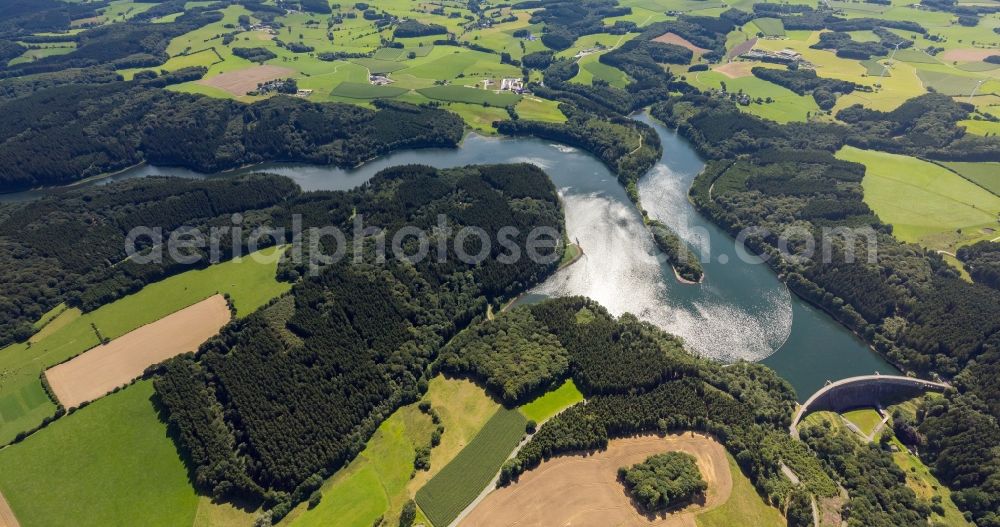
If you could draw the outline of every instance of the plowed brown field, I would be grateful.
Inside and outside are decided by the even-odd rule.
[[[45,375],[52,390],[64,407],[71,408],[100,397],[140,376],[147,367],[183,353],[194,351],[203,343],[218,332],[230,319],[231,313],[224,297],[219,294],[209,298],[121,336],[107,344],[96,347],[68,361],[46,370]]]
[[[464,527],[522,527],[531,526],[560,527],[654,526],[665,527],[695,527],[695,515],[725,503],[732,493],[732,478],[725,450],[717,441],[705,435],[687,433],[663,437],[649,436],[612,440],[607,450],[589,455],[560,456],[543,463],[537,468],[522,475],[517,483],[492,492],[460,523]],[[669,513],[653,516],[644,515],[636,509],[617,477],[617,468],[642,462],[649,456],[669,451],[687,452],[695,457],[703,477],[708,484],[708,490],[703,501]]]

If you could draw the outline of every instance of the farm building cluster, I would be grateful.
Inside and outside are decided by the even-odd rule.
[[[804,59],[802,54],[798,52],[788,48],[776,51],[769,51],[756,48],[753,48],[739,56],[742,58],[764,62],[784,64],[795,64],[805,67],[810,67],[813,65]]]

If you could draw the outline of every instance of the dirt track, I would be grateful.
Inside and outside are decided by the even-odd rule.
[[[1,493],[0,494],[0,527],[20,527],[20,525],[9,505]]]
[[[96,399],[140,376],[147,367],[177,355],[195,350],[204,342],[216,334],[230,320],[231,314],[223,296],[216,295],[128,333],[104,345],[96,347],[69,361],[46,370],[45,375],[53,391],[65,408],[77,407],[84,402]]]
[[[654,41],[664,43],[677,45],[691,50],[696,55],[701,55],[709,51],[694,44],[681,36],[671,32],[669,32],[654,39]]]
[[[518,483],[493,492],[460,524],[464,527],[487,527],[564,526],[583,527],[630,526],[694,527],[696,514],[726,503],[732,491],[732,479],[724,447],[706,435],[686,433],[682,435],[636,437],[611,441],[607,450],[588,456],[565,456],[554,458],[521,476]],[[651,455],[667,451],[682,451],[695,456],[700,470],[709,487],[704,503],[694,504],[669,514],[650,517],[640,514],[617,479],[618,467],[639,463]]]
[[[197,81],[200,84],[224,90],[236,96],[245,96],[247,92],[257,89],[258,84],[268,81],[292,76],[296,70],[277,66],[267,65],[261,65],[223,73],[214,77]]]

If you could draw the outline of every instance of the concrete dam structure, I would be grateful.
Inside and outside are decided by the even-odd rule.
[[[896,400],[904,398],[915,397],[927,391],[943,391],[950,387],[948,384],[909,377],[874,374],[849,378],[828,384],[811,396],[799,409],[794,416],[790,429],[792,435],[798,438],[798,424],[810,412],[825,410],[839,412],[860,407],[881,407],[884,401]]]

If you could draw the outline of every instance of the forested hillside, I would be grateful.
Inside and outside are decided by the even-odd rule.
[[[454,147],[462,137],[463,121],[446,111],[392,102],[378,103],[377,111],[346,104],[315,104],[297,98],[277,97],[250,104],[170,92],[138,82],[116,82],[107,84],[53,87],[0,105],[0,161],[6,168],[0,175],[0,191],[10,191],[46,185],[63,184],[144,162],[189,168],[207,173],[264,161],[301,161],[350,167],[397,148]]]
[[[436,367],[453,373],[468,373],[484,386],[552,386],[571,376],[588,399],[551,419],[502,469],[500,483],[505,486],[547,458],[561,454],[605,448],[609,439],[640,433],[698,430],[714,433],[729,449],[760,491],[772,503],[785,504],[793,487],[778,468],[783,461],[800,474],[808,491],[821,497],[836,495],[836,486],[814,457],[786,433],[795,397],[789,385],[764,366],[742,363],[726,367],[690,355],[676,338],[628,314],[615,318],[596,302],[583,298],[571,297],[518,307],[492,321],[484,321],[460,334],[442,353]],[[504,360],[498,363],[491,354],[481,353],[480,347],[495,349]],[[542,364],[556,367],[523,369],[520,364]],[[504,335],[517,335],[517,340],[504,339]],[[567,358],[569,367],[559,366]]]
[[[999,150],[996,138],[966,138],[954,123],[969,111],[945,96],[929,95],[909,101],[893,112],[884,113],[852,108],[841,112],[850,126],[814,124],[780,125],[741,113],[730,103],[698,96],[679,97],[653,107],[653,115],[676,126],[712,161],[691,187],[691,197],[702,211],[734,235],[750,225],[760,228],[746,240],[753,250],[770,256],[769,262],[796,293],[828,311],[896,363],[916,372],[954,377],[963,394],[954,401],[963,410],[953,415],[973,428],[977,411],[988,411],[998,418],[997,406],[984,404],[1000,398],[1000,355],[996,344],[1000,333],[1000,298],[988,284],[965,282],[938,254],[914,245],[903,244],[891,236],[891,226],[881,223],[863,201],[860,183],[865,173],[865,166],[836,159],[832,154],[844,144],[873,146],[892,151],[973,159]],[[954,463],[963,477],[952,477],[953,489],[976,496],[957,501],[988,526],[999,495],[989,490],[1000,475],[1000,461],[971,468],[957,459],[968,454],[999,461],[986,440],[972,443],[968,452],[945,448],[937,458],[939,463]],[[852,241],[827,234],[831,258],[825,260],[820,249],[808,255],[802,238],[789,244],[789,254],[780,255],[776,237],[793,223],[808,230],[818,240],[823,239],[821,228],[869,227],[878,245],[878,261],[868,262],[868,241],[863,235]],[[844,256],[853,249],[856,260]]]
[[[270,207],[298,193],[299,189],[292,181],[282,177],[266,175],[253,175],[245,177],[204,181],[154,177],[130,180],[112,185],[68,192],[27,205],[7,205],[0,207],[0,313],[0,345],[28,338],[35,330],[33,323],[62,301],[89,310],[138,290],[141,286],[193,267],[173,262],[169,255],[162,264],[136,264],[126,260],[126,235],[135,227],[145,226],[162,229],[165,238],[176,227],[228,222],[231,213],[251,214],[255,210]],[[138,249],[150,243],[150,239],[140,239]],[[222,248],[231,248],[233,243],[222,243]],[[206,260],[194,267],[208,265]]]
[[[69,68],[79,68],[98,65],[105,65],[116,68],[153,67],[161,64],[169,58],[165,51],[171,39],[221,19],[221,12],[193,9],[184,13],[172,22],[157,24],[122,23],[97,27],[73,35],[72,40],[77,46],[75,50],[67,54],[51,56],[34,61],[21,63],[0,69],[0,78],[59,71]]]
[[[226,328],[220,337],[203,346],[197,358],[183,357],[168,365],[155,384],[165,412],[191,462],[198,486],[219,496],[244,495],[267,496],[278,505],[274,514],[280,519],[291,504],[307,499],[315,478],[326,478],[356,455],[381,421],[402,404],[414,402],[426,388],[427,366],[450,336],[496,301],[516,295],[554,270],[560,254],[554,248],[547,264],[522,257],[512,264],[497,261],[508,250],[496,242],[501,227],[510,226],[520,230],[511,240],[523,252],[530,229],[545,226],[562,233],[562,218],[555,189],[540,170],[530,165],[500,165],[438,171],[425,167],[411,166],[388,169],[356,191],[304,194],[283,206],[279,219],[301,212],[305,226],[329,222],[348,231],[355,212],[390,239],[405,224],[430,231],[443,213],[454,230],[468,225],[484,229],[494,242],[487,258],[474,265],[462,263],[452,246],[445,258],[432,257],[413,263],[392,258],[384,264],[344,262],[327,267],[319,276],[307,276],[293,287],[294,310],[267,308]],[[479,241],[467,238],[464,251],[476,255]],[[284,276],[301,274],[294,264],[284,265]]]

